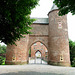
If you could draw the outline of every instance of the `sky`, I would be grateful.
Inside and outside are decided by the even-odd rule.
[[[53,4],[53,0],[40,0],[39,2],[39,6],[35,6],[37,7],[33,9],[31,15],[31,17],[43,18],[47,18],[48,16],[47,15],[49,11],[50,11]],[[72,15],[70,12],[67,16],[68,29],[68,33],[69,39],[72,39],[70,40],[75,41],[75,15]]]
[[[48,18],[47,13],[48,15],[49,10],[50,11],[53,4],[53,0],[40,0],[39,3],[38,7],[37,5],[36,8],[33,9],[31,15],[30,14],[31,17],[40,18]],[[72,39],[70,40],[75,41],[75,15],[72,15],[70,12],[67,16],[68,29],[68,33],[69,39]],[[3,46],[3,43],[2,44]]]

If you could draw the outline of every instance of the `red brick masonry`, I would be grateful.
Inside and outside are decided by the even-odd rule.
[[[49,14],[49,24],[33,23],[32,25],[33,29],[30,31],[34,34],[28,35],[24,35],[26,36],[25,38],[21,38],[21,40],[20,41],[16,41],[17,46],[13,45],[9,45],[7,46],[6,57],[6,64],[24,64],[28,63],[29,57],[29,50],[32,45],[37,42],[40,42],[45,45],[45,46],[48,50],[48,64],[56,65],[69,66],[70,66],[70,59],[69,48],[68,33],[67,22],[67,18],[66,14],[65,16],[58,16],[58,11],[60,10],[52,10]]]

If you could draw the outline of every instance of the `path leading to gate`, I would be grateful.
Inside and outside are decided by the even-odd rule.
[[[38,65],[36,64],[32,65],[28,64],[30,65],[10,65],[0,66],[0,75],[75,75],[75,68],[69,67],[62,67],[58,66],[44,65],[40,64]]]
[[[29,60],[29,64],[46,64],[48,63],[40,58],[34,58],[36,59],[31,59]]]

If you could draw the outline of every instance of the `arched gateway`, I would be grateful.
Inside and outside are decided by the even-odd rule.
[[[55,5],[54,4],[51,10],[48,14],[49,18],[38,18],[32,25],[33,29],[30,31],[34,34],[26,35],[25,35],[26,37],[25,38],[21,38],[21,40],[20,41],[16,41],[17,46],[13,45],[9,45],[7,46],[6,57],[6,64],[24,64],[28,63],[28,58],[29,54],[28,56],[29,49],[33,43],[40,41],[42,43],[47,47],[48,51],[48,64],[56,65],[69,66],[70,66],[70,62],[69,47],[68,35],[67,22],[67,18],[66,14],[65,16],[58,16],[58,11],[59,11]]]

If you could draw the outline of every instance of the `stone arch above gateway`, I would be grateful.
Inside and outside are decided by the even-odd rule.
[[[35,41],[31,41],[31,43],[29,40],[29,45],[28,49],[35,43],[39,42],[42,43],[48,50],[48,38],[45,38],[44,41],[38,41],[40,40],[33,42]]]

